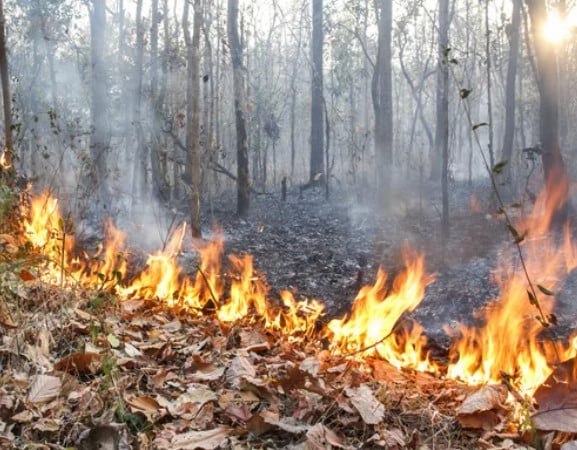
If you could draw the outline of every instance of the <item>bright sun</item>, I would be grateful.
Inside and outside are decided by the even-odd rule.
[[[561,18],[558,11],[556,9],[550,13],[546,24],[543,30],[543,35],[545,39],[553,43],[560,43],[565,41],[569,38],[571,33],[572,27],[568,20]]]

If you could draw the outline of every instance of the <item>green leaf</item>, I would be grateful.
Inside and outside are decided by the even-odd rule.
[[[545,295],[550,296],[555,296],[555,293],[550,290],[539,284],[537,284],[538,289]]]
[[[538,305],[538,301],[536,296],[529,290],[527,290],[528,298],[529,296],[529,301],[531,305],[536,306]]]
[[[473,125],[472,130],[474,131],[481,127],[490,125],[486,122],[483,122]]]
[[[509,206],[512,208],[522,208],[522,203],[518,202],[514,203],[513,203]]]
[[[459,92],[461,98],[464,99],[468,97],[472,91],[472,89],[461,88]]]
[[[493,173],[499,174],[502,173],[502,172],[504,168],[508,163],[507,159],[496,164],[492,169]]]

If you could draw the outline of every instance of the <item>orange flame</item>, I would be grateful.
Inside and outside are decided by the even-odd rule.
[[[11,157],[10,152],[6,149],[5,149],[0,156],[0,168],[4,170],[8,170],[12,168],[13,166],[12,162],[11,161]]]
[[[394,281],[391,289],[387,289],[387,276],[380,268],[374,286],[366,286],[361,289],[353,304],[351,316],[338,320],[332,320],[328,325],[334,346],[339,352],[346,353],[362,352],[366,348],[378,354],[397,367],[409,367],[421,370],[434,370],[424,353],[426,339],[422,333],[422,327],[414,326],[411,332],[395,335],[394,330],[396,324],[405,312],[414,310],[423,299],[426,286],[434,280],[426,275],[423,256],[405,257],[406,269]]]
[[[520,235],[526,232],[527,236],[521,245],[526,269],[532,284],[530,285],[524,270],[515,254],[503,256],[494,275],[495,280],[500,289],[500,296],[478,315],[484,324],[483,328],[459,326],[457,332],[458,338],[450,352],[451,363],[448,368],[448,376],[474,384],[500,382],[503,376],[512,379],[521,392],[530,395],[552,373],[552,365],[575,356],[575,347],[562,345],[554,340],[543,324],[549,321],[554,308],[554,298],[551,294],[558,288],[566,273],[577,265],[577,250],[572,242],[569,226],[565,227],[564,239],[562,243],[549,231],[555,216],[555,209],[562,204],[553,190],[547,200],[544,193],[540,195],[530,217],[516,225]]]

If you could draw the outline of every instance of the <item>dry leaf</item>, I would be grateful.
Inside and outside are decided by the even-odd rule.
[[[252,379],[256,377],[256,370],[249,360],[245,357],[241,356],[236,356],[232,361],[230,366],[226,373],[226,382],[230,385],[235,388],[239,388],[243,379]]]
[[[172,446],[171,448],[181,450],[193,450],[197,449],[212,450],[222,446],[232,430],[229,428],[223,428],[201,431],[192,431],[182,434],[178,434],[173,437],[171,442]]]
[[[243,404],[247,404],[251,407],[257,405],[260,401],[259,397],[255,395],[252,391],[232,391],[228,390],[220,393],[218,397],[218,403],[221,408],[225,409],[231,405],[238,406]]]
[[[90,375],[94,375],[100,372],[102,368],[102,360],[103,358],[101,354],[90,352],[84,353],[77,353],[64,358],[55,364],[54,369],[74,375],[83,376]]]
[[[160,414],[160,405],[156,400],[149,396],[141,396],[137,397],[133,397],[126,402],[131,406],[132,412],[142,412],[146,416],[149,421],[154,422],[154,418]]]
[[[306,425],[299,423],[292,417],[285,417],[281,418],[277,413],[265,410],[259,413],[265,423],[272,425],[280,429],[293,434],[299,434],[307,431],[310,427]]]
[[[138,349],[129,343],[125,343],[124,346],[124,350],[127,355],[132,358],[139,357],[137,356],[142,356],[142,352]]]
[[[347,448],[343,439],[334,432],[320,423],[318,423],[308,430],[306,434],[307,439],[305,448],[308,450],[322,450],[333,447],[342,448]]]
[[[507,388],[503,385],[491,385],[483,387],[466,397],[463,403],[457,410],[457,418],[460,424],[465,428],[492,430],[501,422],[501,418],[500,414],[504,409],[503,405],[507,397]]]
[[[241,346],[248,352],[260,352],[268,350],[272,347],[267,337],[263,332],[256,328],[252,328],[252,329],[240,331]]]
[[[9,418],[13,422],[24,424],[25,423],[29,423],[33,420],[37,418],[37,414],[29,410],[24,410],[17,414],[16,414]]]
[[[577,368],[577,360],[573,358],[557,366],[554,371],[540,387],[535,392],[534,397],[539,406],[539,412],[532,416],[533,423],[538,430],[573,432],[577,432],[577,373],[575,369]]]
[[[33,380],[28,397],[28,401],[35,403],[47,402],[55,398],[60,394],[62,383],[59,377],[44,375],[36,375]]]
[[[379,423],[383,419],[385,411],[384,405],[376,399],[371,389],[365,384],[355,388],[350,387],[345,389],[345,393],[349,397],[351,402],[360,414],[364,422],[370,425]]]

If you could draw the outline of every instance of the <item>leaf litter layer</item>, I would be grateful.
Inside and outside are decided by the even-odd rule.
[[[48,442],[55,448],[74,445],[93,449],[106,440],[114,449],[129,445],[142,448],[216,448],[220,446],[246,448],[472,448],[523,448],[523,433],[514,427],[513,410],[490,391],[473,392],[467,409],[463,410],[472,388],[410,371],[399,372],[382,359],[364,358],[358,361],[329,353],[327,342],[320,339],[299,339],[248,320],[226,323],[209,314],[198,317],[152,300],[128,300],[120,302],[107,292],[90,289],[65,290],[42,284],[26,269],[5,271],[3,325],[7,329],[2,348],[2,365],[6,368],[0,402],[0,418],[7,445],[19,446],[32,442]],[[463,432],[463,426],[487,431]],[[555,435],[555,443],[563,442],[567,437]],[[10,251],[5,260],[10,268]]]

